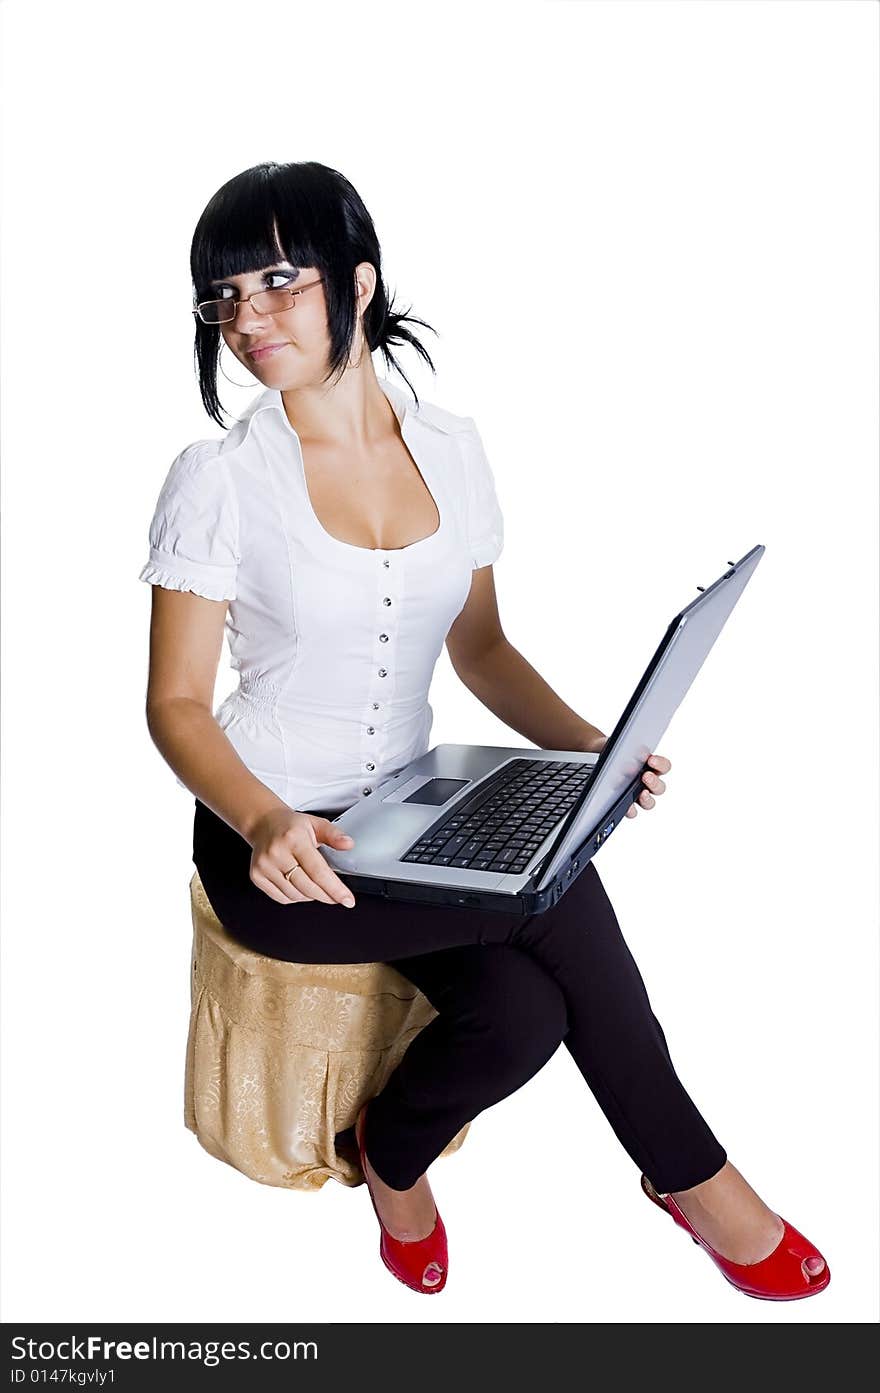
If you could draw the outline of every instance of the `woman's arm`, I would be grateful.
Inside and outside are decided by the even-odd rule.
[[[518,651],[504,637],[483,654],[479,662],[467,668],[455,668],[461,680],[485,706],[507,725],[540,748],[587,752],[599,749],[607,737],[568,706]]]
[[[149,671],[146,711],[149,733],[162,756],[191,792],[246,840],[258,819],[273,809],[288,809],[286,804],[248,770],[213,716],[212,705],[228,601],[214,601],[188,591],[176,591],[153,585]]]
[[[606,738],[602,732],[572,710],[508,641],[502,629],[496,601],[493,572],[490,565],[474,570],[468,599],[447,635],[446,644],[454,670],[470,691],[503,722],[540,748],[591,752],[600,747]]]

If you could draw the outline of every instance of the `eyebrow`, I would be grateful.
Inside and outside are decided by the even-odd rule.
[[[293,277],[298,276],[301,268],[287,265],[273,267],[267,268],[262,274],[264,279],[270,275],[282,273],[288,273]],[[228,286],[234,289],[239,289],[229,281],[219,280],[213,280],[208,282],[209,287],[214,288],[222,288]]]

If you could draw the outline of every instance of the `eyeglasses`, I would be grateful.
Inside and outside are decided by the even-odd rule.
[[[323,278],[319,278],[306,286],[295,288],[286,287],[278,289],[262,290],[242,299],[225,299],[205,301],[196,306],[191,313],[204,323],[213,325],[233,321],[241,304],[251,302],[255,312],[259,314],[279,314],[295,307],[295,298],[314,286],[323,283]]]

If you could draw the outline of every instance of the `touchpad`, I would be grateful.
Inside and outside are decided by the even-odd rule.
[[[401,799],[402,803],[413,803],[426,805],[439,806],[446,802],[472,781],[464,779],[434,778],[428,781],[417,790],[405,798]]]

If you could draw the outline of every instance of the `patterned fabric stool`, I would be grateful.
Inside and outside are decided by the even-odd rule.
[[[394,968],[382,963],[327,965],[299,964],[267,957],[242,946],[227,933],[212,908],[196,870],[190,883],[193,936],[191,967],[191,1008],[185,1070],[185,1123],[209,1153],[261,1183],[295,1189],[318,1190],[330,1177],[349,1187],[364,1183],[353,1135],[340,1136],[352,1128],[362,1103],[379,1093],[415,1035],[437,1015],[427,998]],[[440,1154],[447,1156],[460,1148],[469,1128],[468,1122]]]

